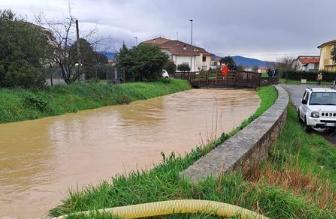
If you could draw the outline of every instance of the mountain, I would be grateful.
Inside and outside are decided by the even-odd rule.
[[[102,51],[101,53],[100,51],[100,53],[105,55],[108,59],[109,60],[115,60],[117,53],[117,52]]]
[[[259,59],[250,58],[241,56],[232,56],[232,57],[237,65],[241,65],[245,67],[252,68],[255,66],[262,67],[268,67],[274,63],[272,62],[259,60]]]

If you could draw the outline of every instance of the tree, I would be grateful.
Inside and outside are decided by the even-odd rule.
[[[227,65],[230,70],[236,70],[237,67],[235,62],[233,58],[231,56],[228,56],[224,57],[220,59],[220,63],[223,64]]]
[[[177,68],[174,62],[173,62],[169,60],[164,66],[163,68],[166,70],[167,70],[168,74],[174,74],[176,72],[176,68]]]
[[[45,67],[48,62],[48,58],[52,52],[52,48],[48,42],[48,34],[45,29],[36,25],[29,23],[22,19],[18,19],[12,11],[8,10],[0,11],[0,86],[12,87],[17,86],[29,88],[30,87],[41,87],[45,85]]]
[[[108,63],[108,59],[105,55],[98,52],[94,51],[93,45],[90,43],[85,39],[80,38],[80,49],[81,55],[80,55],[83,73],[85,74],[85,79],[88,79],[97,78],[96,71],[96,66],[99,65],[106,64]],[[73,56],[70,60],[77,62],[77,56],[78,58],[77,49],[77,41],[75,41],[71,46],[71,50],[70,54]]]
[[[256,72],[259,70],[259,66],[258,65],[254,65],[252,68],[253,71]]]
[[[123,45],[117,57],[117,65],[118,71],[124,75],[126,81],[152,81],[156,80],[160,78],[163,67],[168,60],[168,56],[164,53],[158,47],[144,44],[141,44],[137,46],[130,49]]]
[[[85,39],[90,37],[94,32],[92,31],[84,37],[77,42],[74,39],[76,35],[75,25],[77,20],[71,16],[62,21],[52,22],[47,20],[47,19],[40,17],[37,18],[37,22],[42,26],[42,25],[46,26],[51,34],[50,41],[54,48],[54,51],[52,57],[53,62],[57,64],[60,68],[62,77],[64,81],[68,84],[79,80],[81,76],[84,72],[84,65],[77,67],[79,60],[83,61],[86,57],[82,58],[82,54],[78,55],[76,47],[78,43],[84,43],[83,47],[80,44],[80,52],[82,48],[83,49],[89,51],[89,54],[85,54],[90,56],[89,60],[85,60],[88,62],[92,62],[91,58],[92,42],[91,44]],[[90,73],[92,72],[88,64],[86,70]]]
[[[281,71],[281,72],[292,71],[290,70],[295,70],[295,66],[294,68],[293,63],[295,60],[295,58],[287,56],[288,57],[284,57],[277,61],[275,65],[275,68]]]
[[[335,64],[336,62],[336,43],[333,47],[333,49],[331,51],[331,58]]]
[[[108,57],[105,55],[99,52],[95,52],[96,60],[97,64],[101,65],[104,64],[108,64]]]
[[[181,63],[183,64],[179,64],[177,67],[178,72],[179,71],[186,72],[190,71],[190,67],[188,63]]]
[[[245,69],[243,65],[238,65],[236,68],[237,71],[244,71]]]

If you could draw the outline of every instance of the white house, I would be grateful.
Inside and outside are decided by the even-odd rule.
[[[204,49],[199,47],[194,46],[184,42],[176,40],[172,40],[160,37],[149,40],[142,42],[146,44],[156,45],[171,58],[169,59],[174,62],[177,66],[184,63],[188,64],[192,72],[196,72],[202,70],[209,70],[211,65],[211,54]]]
[[[318,56],[299,56],[298,58],[294,60],[292,65],[294,69],[298,71],[313,72],[317,72],[319,68],[320,57]]]

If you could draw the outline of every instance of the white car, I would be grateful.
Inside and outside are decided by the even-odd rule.
[[[165,78],[169,78],[169,76],[168,72],[164,69],[162,71],[162,77]]]
[[[307,88],[304,93],[300,106],[298,108],[298,115],[299,119],[304,125],[306,131],[310,131],[313,128],[318,128],[322,129],[329,128],[336,128],[336,90],[329,88]]]

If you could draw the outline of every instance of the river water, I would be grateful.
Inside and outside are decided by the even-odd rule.
[[[148,169],[162,160],[161,152],[183,154],[190,151],[197,145],[219,136],[223,132],[227,132],[237,126],[254,112],[260,103],[255,91],[243,90],[196,89],[143,101],[137,101],[130,104],[105,107],[99,109],[82,111],[77,113],[29,121],[18,122],[0,125],[0,218],[40,218],[46,216],[49,209],[56,206],[67,194],[68,188],[75,189],[90,184],[94,185],[117,174],[126,174],[130,171],[138,169]]]

